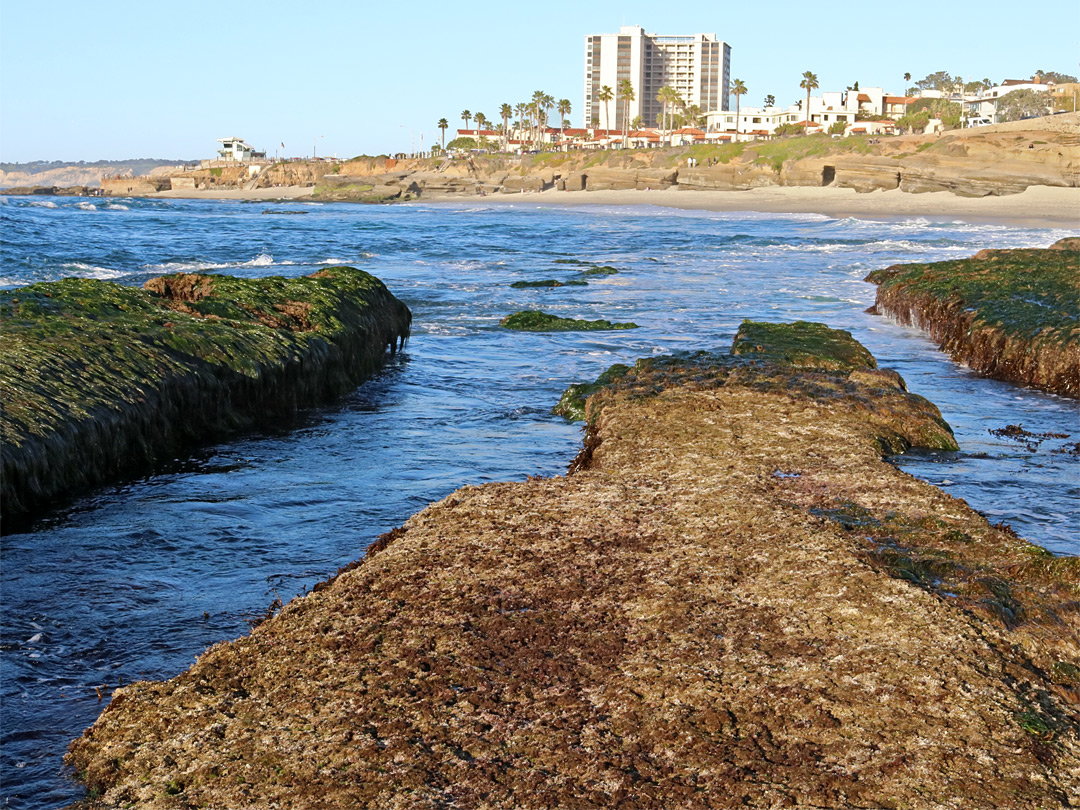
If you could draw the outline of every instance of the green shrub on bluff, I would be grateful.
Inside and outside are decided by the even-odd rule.
[[[0,429],[3,439],[2,507],[5,516],[23,514],[64,494],[147,468],[159,459],[185,453],[197,441],[226,434],[238,428],[266,422],[349,390],[380,364],[387,350],[397,351],[408,334],[412,314],[375,277],[354,268],[336,267],[302,278],[245,279],[185,273],[153,279],[142,290],[109,282],[73,278],[0,292],[0,326],[5,336],[0,352]]]

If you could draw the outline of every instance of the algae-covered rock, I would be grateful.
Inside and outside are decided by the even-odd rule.
[[[877,428],[876,439],[884,453],[901,453],[912,447],[945,450],[958,450],[952,431],[932,402],[908,392],[901,376],[893,370],[877,368],[874,356],[845,330],[834,330],[823,324],[800,321],[783,324],[743,321],[729,353],[703,352],[640,359],[632,368],[616,365],[593,383],[572,385],[565,391],[554,411],[571,419],[595,423],[608,400],[607,392],[629,390],[641,398],[656,396],[678,380],[682,386],[710,389],[733,385],[824,402],[863,413],[866,421]]]
[[[869,274],[865,280],[879,285],[874,310],[906,325],[915,325],[927,332],[952,357],[991,377],[1033,386],[1076,399],[1080,393],[1080,253],[1064,240],[1050,249],[984,250],[969,259],[892,266]]]
[[[782,324],[744,320],[735,337],[731,351],[733,355],[755,355],[781,361],[797,367],[819,368],[850,371],[861,368],[876,368],[876,361],[870,352],[844,330],[833,329],[824,324],[802,321]]]
[[[213,646],[189,670],[166,682],[130,684],[114,691],[108,708],[70,749],[68,762],[96,796],[86,808],[268,807],[445,808],[953,808],[1029,810],[1068,806],[1080,787],[1080,676],[1080,565],[1032,547],[940,490],[884,462],[879,436],[897,409],[923,407],[894,387],[864,391],[840,370],[798,367],[766,359],[702,353],[638,364],[592,398],[584,449],[571,475],[463,487],[377,540],[365,557],[238,640]]]
[[[31,512],[71,493],[149,468],[160,459],[184,454],[198,441],[224,436],[237,429],[274,421],[298,409],[346,392],[379,366],[387,352],[397,352],[409,332],[411,313],[377,278],[351,267],[333,267],[303,278],[242,279],[216,275],[184,274],[154,278],[142,290],[109,282],[73,278],[0,292],[0,328],[5,336],[0,353],[3,453],[2,507],[5,518]]]
[[[555,288],[567,286],[587,286],[587,281],[573,279],[569,280],[545,279],[544,280],[528,281],[520,281],[514,282],[509,286],[516,289],[531,288]]]
[[[586,267],[580,271],[583,275],[590,276],[600,276],[613,275],[619,272],[617,268],[606,266],[592,266]]]
[[[513,330],[542,332],[547,331],[602,331],[636,329],[638,325],[630,322],[615,323],[602,319],[589,321],[563,318],[536,310],[525,310],[505,317],[500,321],[500,325]]]
[[[555,414],[563,416],[573,421],[585,421],[585,403],[587,398],[601,389],[619,379],[629,371],[630,367],[624,364],[615,364],[600,375],[593,383],[575,384],[568,387],[552,411]]]

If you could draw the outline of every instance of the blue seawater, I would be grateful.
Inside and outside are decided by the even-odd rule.
[[[1080,437],[1077,403],[980,377],[947,359],[922,333],[864,313],[876,291],[861,279],[871,270],[897,263],[969,256],[981,248],[1049,245],[1067,232],[911,218],[876,222],[811,215],[699,212],[651,207],[554,206],[541,203],[368,205],[0,197],[0,287],[80,275],[135,285],[162,273],[199,270],[249,276],[302,274],[343,262],[377,274],[414,312],[414,332],[405,352],[344,400],[304,413],[275,432],[246,435],[166,463],[153,475],[100,490],[3,539],[0,669],[2,676],[2,799],[8,808],[55,808],[83,795],[60,762],[68,742],[91,724],[118,683],[174,676],[211,644],[238,636],[279,596],[284,602],[356,559],[377,536],[464,484],[562,474],[580,446],[580,427],[549,413],[567,383],[592,379],[613,363],[683,350],[726,349],[742,319],[821,321],[850,331],[914,390],[935,402],[958,434],[960,453],[912,453],[896,463],[1059,554],[1077,554],[1079,460],[1057,452],[1067,440],[1047,440],[1034,448],[988,433],[1009,424]],[[639,330],[609,333],[518,334],[499,328],[500,317],[530,307],[570,317],[638,322]],[[586,287],[511,289],[512,281],[577,276],[560,258],[614,265],[618,275],[590,278]],[[268,217],[265,211],[303,211]]]

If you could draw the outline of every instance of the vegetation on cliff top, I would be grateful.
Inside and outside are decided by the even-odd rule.
[[[525,310],[505,317],[500,321],[500,325],[510,329],[521,331],[601,331],[634,329],[638,328],[637,324],[628,322],[616,323],[602,319],[590,321],[564,318],[536,310]]]
[[[409,333],[410,313],[375,277],[354,268],[334,267],[303,278],[238,279],[226,276],[184,274],[154,278],[142,290],[110,282],[72,278],[0,292],[0,328],[5,336],[0,353],[1,430],[4,448],[3,508],[5,515],[21,513],[66,491],[98,483],[185,451],[192,442],[285,414],[343,392],[377,367],[387,349],[395,352]]]
[[[972,258],[924,264],[897,265],[870,273],[865,280],[879,285],[875,307],[881,313],[926,329],[951,355],[992,376],[1033,385],[1076,398],[1080,392],[1080,239],[1062,240],[1050,249],[984,250]]]

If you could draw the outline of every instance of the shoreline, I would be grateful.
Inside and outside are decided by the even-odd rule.
[[[1033,186],[1018,194],[977,198],[962,197],[946,192],[911,193],[898,190],[859,193],[853,190],[828,187],[770,186],[741,191],[682,191],[675,187],[662,190],[547,191],[517,194],[498,193],[481,197],[469,195],[422,196],[410,202],[476,204],[598,205],[619,206],[648,205],[667,208],[731,213],[740,212],[807,214],[873,220],[919,217],[935,221],[964,221],[980,224],[997,224],[1033,228],[1080,230],[1080,188]],[[219,200],[320,202],[311,198],[311,187],[284,186],[264,189],[226,189],[201,191],[169,191],[139,196],[156,199],[210,199]]]

